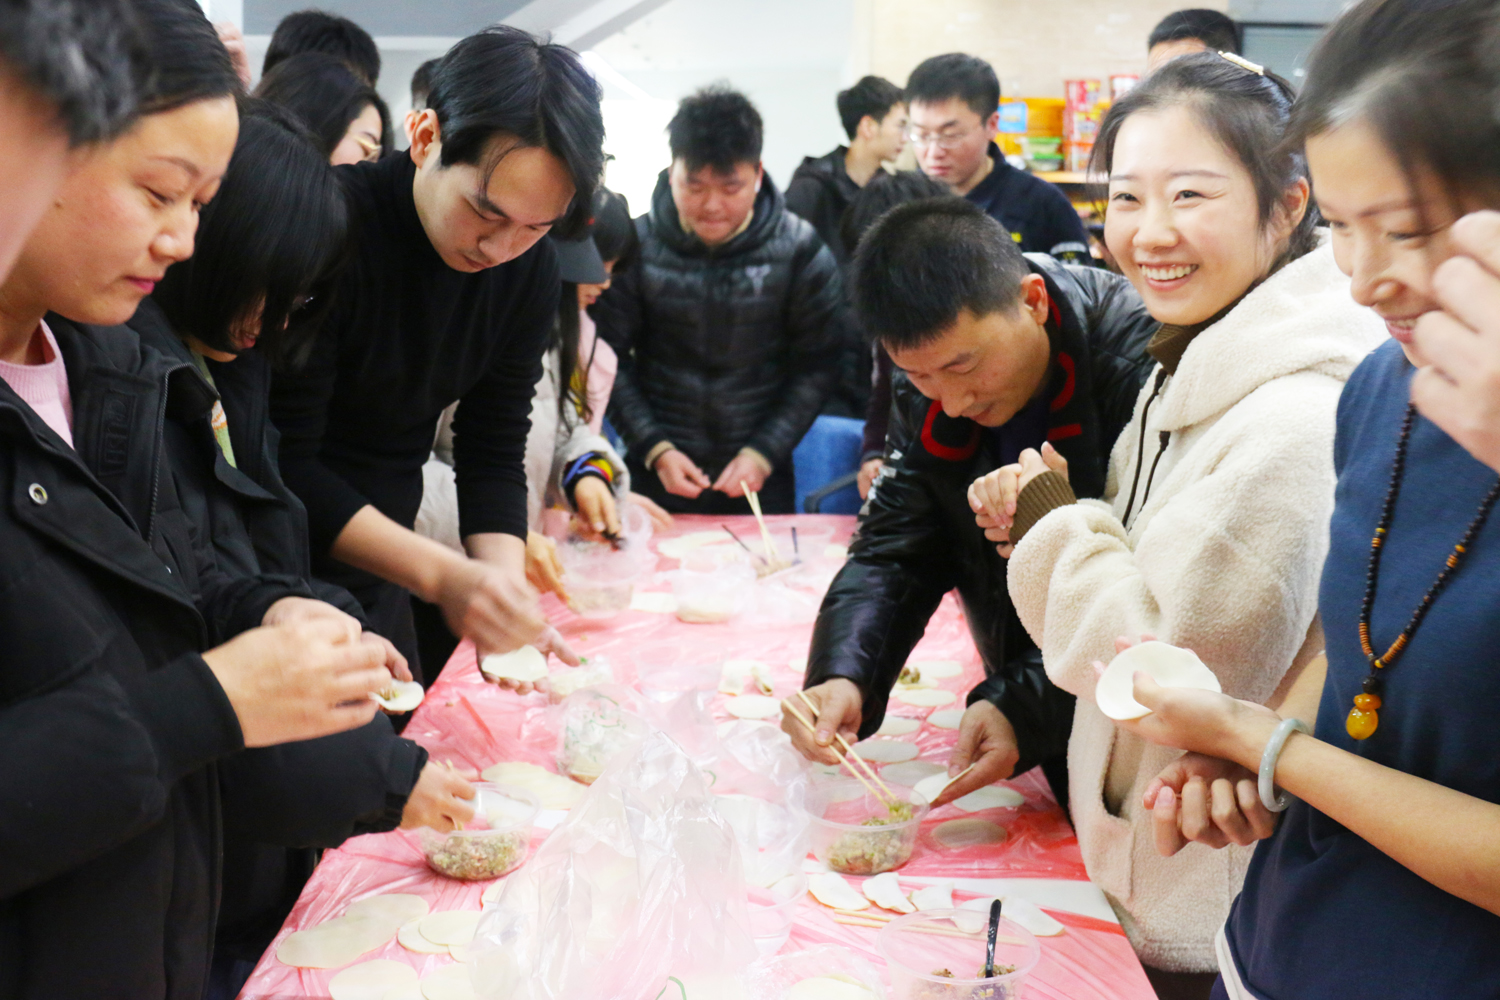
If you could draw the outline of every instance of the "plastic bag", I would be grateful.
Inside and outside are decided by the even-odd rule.
[[[612,693],[621,691],[611,686],[581,690],[567,697],[562,704],[558,724],[557,761],[559,772],[589,786],[601,776],[608,765],[636,742],[648,735],[652,727],[640,716],[630,711]]]
[[[484,1000],[613,1000],[650,1000],[669,984],[670,976],[698,982],[738,977],[756,956],[745,903],[746,893],[735,837],[711,805],[707,780],[678,745],[663,733],[652,732],[613,763],[525,866],[509,878],[496,905],[484,914],[472,948],[472,983]]]
[[[835,976],[862,984],[879,1000],[885,1000],[886,994],[882,978],[871,962],[847,949],[829,945],[789,954],[766,957],[753,964],[744,975],[745,993],[756,1000],[782,1000],[793,986],[806,979],[823,976]]]
[[[714,804],[736,832],[747,884],[766,887],[799,870],[810,846],[810,822],[805,808],[809,783],[808,773],[786,734],[770,726],[739,720],[719,727],[720,749],[717,760],[712,763]]]

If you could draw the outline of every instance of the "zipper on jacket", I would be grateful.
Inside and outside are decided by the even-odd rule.
[[[1169,444],[1171,432],[1166,430],[1159,432],[1159,448],[1147,477],[1146,486],[1141,501],[1142,512],[1149,502],[1149,495],[1157,468]]]
[[[1151,394],[1143,408],[1137,451],[1137,462],[1131,490],[1122,522],[1128,531],[1144,461],[1144,445],[1147,422],[1151,405],[1159,394],[1168,376],[1166,368],[1161,368],[1158,372]]]

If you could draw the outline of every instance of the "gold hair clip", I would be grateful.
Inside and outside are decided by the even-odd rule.
[[[1218,55],[1230,62],[1257,75],[1264,77],[1266,72],[1264,66],[1253,63],[1237,54],[1224,51],[1219,51]]]

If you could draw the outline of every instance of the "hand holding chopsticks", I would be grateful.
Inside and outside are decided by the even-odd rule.
[[[881,804],[889,808],[903,801],[882,781],[878,774],[853,748],[841,734],[834,733],[835,742],[843,747],[845,752],[841,753],[837,746],[830,747],[843,765],[860,781]],[[810,731],[815,733],[815,725],[787,698],[783,703],[784,708]],[[797,696],[807,707],[812,714],[812,719],[817,719],[819,712],[817,705],[809,699],[803,691],[798,691]]]

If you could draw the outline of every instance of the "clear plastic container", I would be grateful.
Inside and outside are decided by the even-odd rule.
[[[921,823],[930,809],[926,799],[909,787],[885,782],[899,801],[909,805],[911,816],[903,819],[896,816],[858,781],[851,778],[817,782],[808,792],[813,854],[833,871],[853,875],[872,875],[898,868],[910,859],[916,847]]]
[[[673,575],[673,594],[677,601],[677,617],[685,623],[704,624],[728,622],[745,612],[752,605],[756,575],[747,561],[722,563],[709,553],[691,552],[682,561],[682,568]]]
[[[649,732],[649,726],[643,719],[627,710],[607,691],[589,688],[577,692],[564,701],[560,721],[557,761],[560,772],[585,785],[592,785],[603,773],[608,764]]]
[[[1007,970],[1002,974],[983,979],[987,945],[988,913],[963,910],[933,910],[897,917],[877,933],[876,946],[886,961],[891,987],[891,1000],[1019,1000],[1025,980],[1040,959],[1041,949],[1034,935],[1021,926],[1002,917],[998,929],[995,957],[996,971]]]
[[[429,828],[419,829],[418,835],[428,866],[438,873],[458,880],[487,880],[503,876],[519,867],[527,858],[533,824],[540,810],[539,801],[529,792],[485,782],[474,783],[476,794],[475,816],[463,829],[444,834]]]
[[[769,887],[753,886],[748,890],[747,901],[751,933],[760,955],[774,955],[784,946],[790,936],[796,910],[807,890],[807,874],[797,873],[785,877]]]

